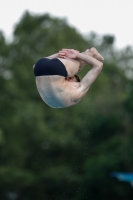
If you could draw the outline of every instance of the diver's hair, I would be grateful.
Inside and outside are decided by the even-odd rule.
[[[79,79],[78,75],[74,75],[76,78],[78,83],[79,81],[80,83],[80,77]]]

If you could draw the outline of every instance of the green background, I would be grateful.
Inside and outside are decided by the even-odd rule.
[[[115,37],[112,35],[106,35],[100,36],[92,32],[85,37],[74,28],[68,24],[66,19],[54,18],[47,14],[34,16],[26,11],[14,29],[14,35],[12,43],[7,43],[2,32],[0,32],[0,199],[3,200],[72,200],[133,200],[133,189],[129,183],[121,182],[109,175],[114,171],[127,172],[132,172],[133,168],[133,84],[132,78],[133,56],[133,49],[129,46],[121,50],[115,49]],[[96,47],[105,59],[103,70],[95,82],[94,82],[86,96],[75,106],[63,109],[53,109],[47,106],[41,99],[37,91],[32,66],[38,59],[56,53],[63,48],[73,48],[82,51],[93,46]],[[91,67],[86,66],[84,70],[79,74],[81,79]]]

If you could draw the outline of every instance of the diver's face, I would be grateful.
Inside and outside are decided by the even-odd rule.
[[[72,77],[66,77],[66,80],[69,82],[78,82],[76,77],[74,76]]]

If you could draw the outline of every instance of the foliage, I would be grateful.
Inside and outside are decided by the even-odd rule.
[[[65,19],[53,18],[48,14],[33,16],[26,11],[14,30],[14,40],[9,44],[7,44],[2,33],[0,33],[0,94],[1,92],[0,104],[0,199],[5,200],[13,199],[20,200],[29,200],[33,199],[44,200],[63,200],[105,199],[112,200],[129,200],[133,198],[133,191],[130,185],[126,183],[122,183],[110,177],[111,171],[122,171],[131,172],[133,168],[132,124],[133,118],[133,97],[132,93],[133,85],[133,81],[127,77],[127,70],[131,70],[132,48],[128,47],[121,51],[116,50],[114,46],[115,37],[109,35],[103,36],[98,40],[98,34],[90,33],[88,37],[84,37],[74,28],[69,25]],[[100,75],[88,93],[78,105],[65,109],[53,109],[47,106],[40,98],[36,89],[32,66],[39,58],[50,55],[57,52],[64,47],[77,49],[82,51],[92,46],[96,46],[105,58],[104,68]],[[87,65],[84,70],[80,73],[81,78],[89,69]],[[130,60],[130,65],[127,61]]]

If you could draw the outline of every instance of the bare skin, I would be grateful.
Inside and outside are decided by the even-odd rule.
[[[53,108],[63,108],[67,107],[72,106],[78,103],[88,91],[91,85],[95,80],[101,71],[103,66],[102,62],[104,59],[98,52],[95,48],[91,48],[90,50],[86,50],[85,52],[81,53],[79,51],[72,49],[63,49],[56,54],[46,57],[50,59],[57,58],[64,64],[68,73],[68,77],[58,76],[59,75],[49,76],[37,76],[36,79],[36,83],[38,91],[41,97],[46,104]],[[74,75],[78,73],[84,66],[86,64],[90,66],[91,66],[91,70],[86,74],[80,82],[77,82],[77,80]]]

